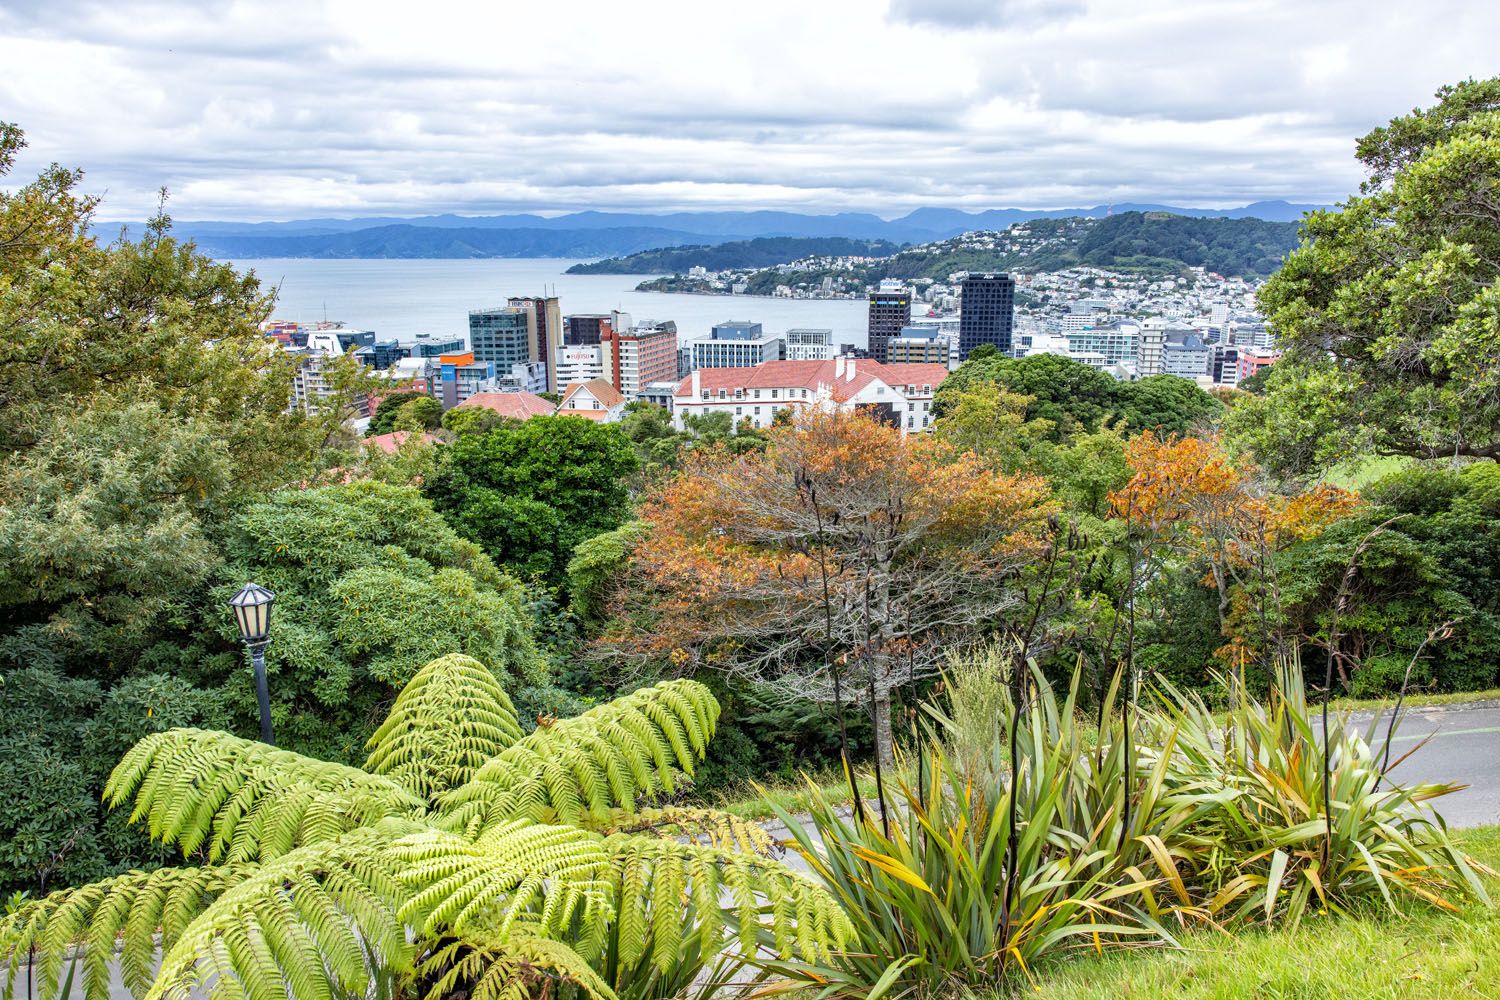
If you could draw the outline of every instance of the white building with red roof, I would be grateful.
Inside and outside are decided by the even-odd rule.
[[[569,386],[556,411],[557,416],[579,416],[602,422],[616,422],[623,417],[627,399],[605,378],[596,378],[589,381]]]
[[[686,415],[728,412],[737,424],[747,418],[754,427],[769,427],[781,410],[797,411],[810,406],[825,405],[848,411],[867,408],[904,431],[921,432],[931,428],[933,393],[949,372],[945,364],[885,364],[872,360],[840,357],[824,361],[771,361],[749,368],[704,368],[696,371],[679,383],[673,395],[673,419],[680,428]]]

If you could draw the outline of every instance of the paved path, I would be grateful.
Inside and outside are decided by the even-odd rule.
[[[1403,784],[1446,781],[1466,784],[1470,787],[1433,801],[1434,807],[1455,827],[1500,823],[1500,700],[1438,707],[1410,709],[1391,744],[1393,761],[1415,748],[1415,752],[1392,771],[1392,778]],[[1350,721],[1363,734],[1373,713],[1360,713]],[[1383,741],[1389,713],[1382,713],[1377,740]]]

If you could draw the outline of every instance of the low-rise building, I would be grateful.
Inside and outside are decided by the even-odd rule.
[[[773,361],[751,368],[710,368],[697,370],[680,382],[673,396],[673,420],[681,428],[686,414],[729,413],[736,424],[745,419],[754,427],[769,427],[781,411],[797,412],[812,406],[825,405],[848,411],[866,409],[908,432],[928,431],[933,418],[931,410],[934,391],[948,374],[947,364],[915,363],[884,364],[875,360],[839,357],[826,361]]]
[[[568,388],[556,410],[557,416],[578,416],[601,422],[615,422],[623,417],[627,399],[603,377],[588,382],[573,385]]]
[[[457,405],[479,392],[494,389],[495,367],[493,362],[476,361],[473,351],[443,355],[438,358],[439,367],[435,394],[445,410]]]

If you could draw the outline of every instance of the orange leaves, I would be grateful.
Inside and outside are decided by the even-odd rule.
[[[907,643],[935,643],[939,631],[990,618],[1008,599],[993,585],[1009,578],[1041,549],[1040,531],[1052,509],[1044,479],[1006,473],[949,443],[910,435],[867,415],[814,409],[768,432],[766,449],[737,455],[722,451],[696,457],[648,499],[641,514],[653,527],[634,552],[624,604],[635,607],[636,633],[609,637],[617,645],[681,660],[683,649],[707,659],[732,646],[734,658],[793,662],[813,648],[878,650],[885,656]]]
[[[1235,547],[1235,542],[1272,548],[1311,538],[1333,523],[1353,513],[1359,506],[1358,494],[1322,484],[1303,494],[1275,495],[1258,489],[1256,468],[1246,463],[1236,464],[1213,439],[1161,437],[1147,431],[1130,442],[1125,452],[1134,474],[1128,485],[1108,496],[1115,514],[1150,526],[1154,533],[1165,536],[1181,521],[1183,533],[1204,543],[1214,542],[1222,549]]]

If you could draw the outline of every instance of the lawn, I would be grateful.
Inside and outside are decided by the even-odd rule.
[[[1313,1000],[1317,998],[1382,998],[1409,1000],[1468,997],[1500,1000],[1500,910],[1474,905],[1450,916],[1413,908],[1403,918],[1377,915],[1321,919],[1295,930],[1245,932],[1233,938],[1203,932],[1186,937],[1180,950],[1158,949],[1107,953],[1101,957],[1063,957],[1035,971],[1036,981],[1008,995],[1066,1000],[1133,998],[1171,998],[1175,1000]],[[1463,830],[1458,839],[1472,855],[1493,868],[1500,868],[1500,825]],[[1492,897],[1500,897],[1500,878],[1487,880]]]

